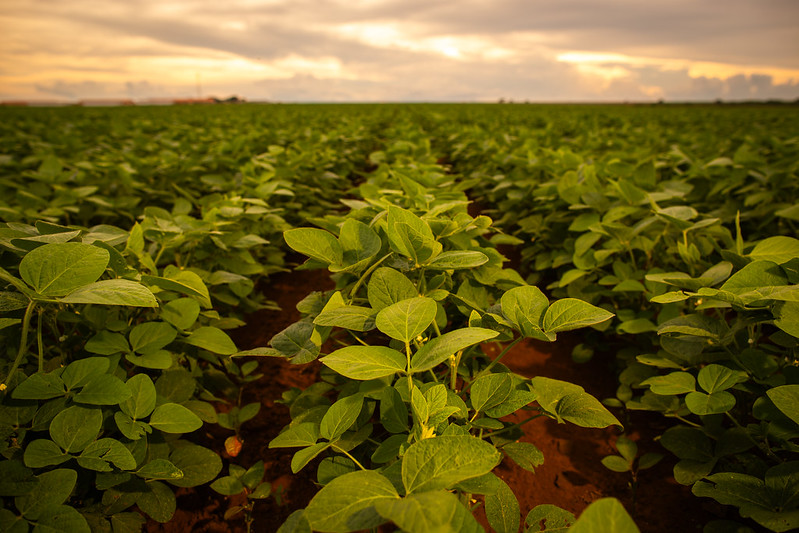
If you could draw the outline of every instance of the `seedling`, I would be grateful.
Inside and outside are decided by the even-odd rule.
[[[612,455],[604,457],[601,462],[607,468],[613,471],[622,473],[629,472],[630,476],[630,480],[627,485],[631,492],[631,504],[632,514],[635,514],[637,490],[638,488],[638,478],[640,471],[651,468],[663,459],[663,454],[649,452],[638,458],[638,445],[633,441],[623,436],[619,436],[614,445],[620,455]]]

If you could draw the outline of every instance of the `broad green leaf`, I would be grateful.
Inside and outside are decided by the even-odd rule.
[[[531,389],[537,396],[537,401],[542,408],[556,417],[559,422],[566,420],[582,427],[606,427],[610,425],[622,426],[618,421],[596,398],[585,392],[583,388],[577,385],[562,381],[540,376],[531,379]]]
[[[407,210],[391,205],[388,210],[387,223],[387,235],[392,249],[411,259],[418,265],[430,260],[441,252],[442,246],[435,238],[429,225],[419,217]]]
[[[278,434],[269,444],[269,448],[294,447],[302,447],[314,445],[320,437],[320,428],[318,423],[310,422],[303,422],[291,425]]]
[[[654,303],[663,304],[673,303],[683,301],[690,297],[682,291],[672,291],[651,298],[650,302]]]
[[[26,467],[17,459],[11,459],[0,461],[0,496],[22,496],[29,493],[34,490],[39,481],[37,477],[33,476],[33,471]]]
[[[376,315],[375,322],[377,327],[380,331],[393,338],[405,342],[409,342],[425,331],[435,318],[437,311],[437,305],[434,300],[424,297],[413,297],[393,304],[383,309]]]
[[[481,252],[477,251],[447,251],[439,254],[432,260],[425,264],[426,268],[432,270],[452,270],[476,268],[488,262],[489,258]]]
[[[665,395],[674,395],[685,394],[696,390],[696,380],[693,375],[687,372],[672,372],[666,375],[651,377],[641,382],[642,387],[648,385],[654,394]]]
[[[498,533],[517,533],[519,529],[521,519],[519,503],[514,493],[506,483],[500,480],[498,490],[494,493],[485,496],[485,510],[488,521],[492,528]]]
[[[615,445],[621,456],[629,462],[632,463],[638,454],[638,446],[635,442],[628,438],[623,436],[617,438]]]
[[[26,308],[29,303],[28,299],[25,295],[14,292],[0,291],[0,312],[5,313]]]
[[[381,346],[364,346],[356,345],[340,349],[322,358],[322,363],[336,372],[351,379],[362,380],[368,380],[381,378],[405,371],[407,362],[405,356],[399,352],[390,348]]]
[[[608,532],[619,533],[640,533],[639,529],[621,503],[616,498],[602,498],[590,504],[570,528],[568,533],[604,533]]]
[[[103,374],[108,370],[110,363],[108,358],[92,357],[87,358],[74,361],[68,365],[61,374],[61,378],[67,389],[72,390],[86,385],[95,378]]]
[[[114,420],[121,433],[127,438],[133,441],[138,440],[146,434],[151,432],[152,430],[149,425],[140,421],[135,421],[128,415],[122,412],[116,412],[114,415]]]
[[[192,331],[187,338],[182,339],[185,343],[193,345],[217,354],[226,355],[230,355],[237,352],[238,350],[231,338],[225,332],[218,328],[209,326],[204,326]]]
[[[103,417],[101,409],[89,408],[75,405],[68,408],[56,415],[50,423],[49,432],[52,440],[68,453],[76,453],[81,451],[99,435],[103,421]]]
[[[403,402],[401,394],[393,387],[387,387],[383,389],[380,400],[380,420],[384,428],[391,433],[404,433],[408,431],[408,417],[409,413],[405,402]]]
[[[178,467],[168,460],[159,458],[150,460],[134,473],[141,478],[152,480],[168,480],[179,479],[183,477],[183,473]]]
[[[745,372],[732,370],[719,364],[709,364],[700,370],[698,376],[698,382],[702,389],[708,393],[713,393],[726,390],[739,383],[747,381],[748,377]]]
[[[736,402],[735,398],[731,393],[724,391],[707,394],[700,392],[691,392],[685,398],[686,407],[693,413],[701,416],[715,414],[722,414],[728,411],[734,407]]]
[[[386,267],[380,267],[372,273],[367,288],[368,301],[373,309],[379,311],[386,307],[406,299],[418,296],[418,291],[412,282],[403,274],[396,270]]]
[[[38,520],[33,530],[33,533],[91,533],[91,529],[83,515],[78,512],[75,508],[67,505],[51,505],[42,510],[38,517]]]
[[[296,474],[323,451],[330,447],[331,443],[321,442],[322,443],[317,443],[296,452],[292,458],[291,465],[292,472]]]
[[[22,320],[21,319],[7,318],[0,318],[0,330],[17,325],[17,324],[21,324]]]
[[[163,277],[146,275],[142,275],[141,280],[147,285],[154,286],[169,291],[174,291],[195,298],[201,304],[203,308],[209,308],[212,306],[207,286],[197,274],[193,272],[167,267]]]
[[[70,455],[64,453],[62,449],[52,441],[48,439],[38,439],[28,443],[25,449],[23,458],[25,465],[31,468],[42,468],[57,465],[71,459]]]
[[[19,268],[20,276],[37,292],[45,296],[52,297],[64,296],[78,288],[96,281],[104,273],[110,257],[108,251],[96,246],[74,242],[46,244],[27,253],[20,263]]]
[[[536,446],[530,443],[522,442],[512,442],[505,445],[501,448],[515,463],[524,469],[534,473],[536,467],[540,466],[544,461],[544,455]]]
[[[364,396],[360,392],[337,400],[328,410],[322,419],[320,426],[320,433],[323,438],[332,441],[344,434],[352,425],[356,420],[360,412],[363,405]]]
[[[342,251],[343,258],[340,267],[331,268],[331,271],[359,272],[366,267],[370,259],[380,251],[382,243],[377,233],[367,225],[349,217],[341,226],[339,241]]]
[[[129,351],[130,347],[127,340],[122,334],[108,331],[109,330],[102,330],[88,340],[85,346],[85,350],[91,353],[103,355],[110,355],[122,352],[125,353]]]
[[[429,408],[424,395],[419,388],[414,385],[411,391],[411,409],[414,415],[414,419],[420,424],[426,424],[429,416]]]
[[[550,305],[545,314],[543,320],[543,330],[550,334],[563,331],[568,331],[586,326],[600,323],[612,318],[614,314],[603,309],[599,308],[581,300],[570,298],[565,298],[554,302]]]
[[[320,352],[320,345],[313,340],[314,326],[311,322],[296,322],[273,337],[270,342],[271,346],[282,353],[286,357],[290,358],[292,363],[297,364],[303,364],[315,360]]]
[[[60,377],[53,373],[37,373],[30,376],[13,390],[11,396],[16,399],[31,400],[46,400],[66,395],[66,389],[63,381]]]
[[[341,245],[334,235],[327,231],[321,229],[311,228],[298,228],[288,230],[283,233],[284,238],[289,247],[298,252],[329,265],[341,265],[343,262],[343,251]]]
[[[566,533],[575,520],[575,518],[573,514],[552,504],[541,504],[532,509],[525,518],[525,522],[528,527],[526,533],[536,533],[540,531],[545,531],[548,533]],[[544,530],[540,529],[543,523]]]
[[[461,481],[488,473],[500,462],[501,455],[491,444],[471,436],[441,436],[416,442],[407,449],[402,461],[402,480],[408,494],[448,488]]]
[[[60,299],[61,302],[75,304],[90,304],[141,307],[158,307],[158,303],[152,292],[146,287],[137,282],[121,279],[98,281],[78,288]]]
[[[792,384],[777,387],[770,389],[766,393],[769,398],[780,411],[787,416],[797,424],[799,424],[799,385]]]
[[[511,377],[508,373],[494,373],[480,377],[473,381],[470,391],[470,396],[473,408],[478,412],[482,412],[502,403],[509,395],[513,387],[513,381]]]
[[[749,256],[754,260],[761,260],[772,261],[779,264],[786,263],[792,259],[799,258],[799,240],[795,238],[784,236],[773,236],[765,239],[759,242],[750,253]]]
[[[161,311],[161,318],[174,326],[180,330],[188,330],[196,321],[199,315],[200,310],[200,306],[198,302],[190,298],[179,298],[169,302],[162,306]]]
[[[217,479],[211,483],[210,488],[223,495],[232,495],[240,493],[245,490],[243,483],[237,478],[230,476],[226,476]]]
[[[382,517],[393,522],[404,531],[413,532],[462,533],[483,533],[483,529],[477,522],[471,512],[461,504],[454,494],[443,491],[432,491],[409,495],[403,498],[383,499],[375,503],[375,508]]]
[[[151,426],[166,433],[188,433],[194,431],[202,426],[202,420],[187,408],[181,405],[173,403],[167,403],[156,407],[151,416],[149,422]]]
[[[177,337],[177,331],[170,325],[164,322],[146,322],[137,325],[130,332],[129,337],[131,348],[137,353],[142,354],[154,352],[163,348],[172,342]]]
[[[167,523],[172,517],[176,509],[176,500],[173,492],[168,486],[159,481],[154,481],[146,484],[146,490],[137,495],[136,502],[140,510],[147,514],[154,520],[161,523]]]
[[[783,331],[795,337],[799,338],[799,302],[783,302],[776,306],[774,311],[775,319],[774,324]]]
[[[501,306],[503,315],[525,336],[545,340],[549,340],[542,332],[543,321],[549,302],[547,298],[537,287],[531,286],[513,287],[501,296]]]
[[[141,355],[130,353],[125,354],[125,359],[134,365],[145,368],[163,370],[170,368],[173,364],[174,361],[170,352],[165,350],[157,350]]]
[[[632,467],[631,463],[627,460],[620,456],[616,455],[607,456],[601,459],[601,463],[607,468],[615,472],[624,472],[631,471]]]
[[[69,469],[57,469],[37,475],[39,482],[32,491],[23,496],[15,497],[15,504],[18,511],[28,520],[38,520],[40,516],[48,507],[60,505],[66,501],[72,492],[77,480],[77,471]]]
[[[693,337],[708,338],[716,340],[720,339],[726,332],[726,326],[720,319],[702,314],[696,313],[678,317],[661,324],[658,330],[658,335],[671,334],[679,338],[688,337]]]
[[[131,397],[131,392],[120,379],[113,375],[109,374],[101,374],[93,379],[82,388],[74,397],[74,401],[78,403],[94,405],[117,405]]]
[[[322,311],[314,320],[314,324],[321,326],[333,326],[356,331],[367,331],[374,328],[375,322],[375,316],[377,311],[371,308],[351,305],[344,306]]]
[[[98,471],[110,471],[112,470],[108,463],[112,464],[121,470],[132,470],[136,468],[136,460],[128,449],[120,442],[111,438],[103,438],[89,444],[82,452],[78,458],[78,462],[82,467]]]
[[[661,444],[668,450],[681,459],[687,459],[700,462],[705,462],[714,458],[712,440],[699,429],[685,426],[673,426],[664,433],[661,438]]]
[[[459,329],[445,333],[426,342],[414,355],[411,360],[411,367],[413,372],[422,372],[433,368],[446,360],[457,352],[473,345],[495,337],[500,333],[496,331],[482,328],[469,327]]]
[[[335,478],[318,492],[307,506],[304,513],[313,530],[338,533],[352,532],[376,527],[386,521],[375,509],[375,505],[382,501],[394,500],[399,498],[396,490],[390,481],[382,475],[374,471],[362,471],[358,470]]]
[[[133,419],[141,419],[150,415],[154,409],[156,404],[156,391],[155,386],[149,376],[145,374],[136,374],[125,383],[126,388],[130,391],[131,395],[128,399],[120,403],[120,410]]]
[[[280,527],[277,531],[277,533],[312,533],[311,527],[305,515],[305,509],[301,509],[291,513],[284,523]]]

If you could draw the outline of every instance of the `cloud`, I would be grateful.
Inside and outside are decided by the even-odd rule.
[[[206,94],[238,94],[253,99],[334,101],[437,100],[494,100],[500,98],[546,101],[583,100],[796,98],[799,94],[799,41],[795,37],[799,3],[792,0],[674,0],[656,3],[633,0],[607,0],[599,4],[591,0],[461,0],[454,2],[427,0],[201,0],[132,0],[112,3],[104,0],[20,0],[0,18],[0,97],[46,94],[66,98],[99,97],[137,97],[195,93],[198,76]]]

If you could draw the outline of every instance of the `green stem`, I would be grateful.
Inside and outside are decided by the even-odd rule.
[[[485,438],[495,436],[512,430],[522,426],[527,423],[531,421],[544,415],[540,413],[527,418],[520,422],[504,428],[500,430],[494,431],[480,438]]]
[[[771,458],[781,463],[783,462],[770,448],[757,441],[728,411],[724,413],[733,423],[736,427],[742,430],[750,441],[758,448]]]
[[[43,309],[38,309],[37,332],[38,358],[38,371],[43,373],[44,369],[44,347],[42,337]]]
[[[330,446],[336,450],[342,453],[352,460],[361,470],[368,470],[363,466],[362,466],[360,462],[355,459],[351,454],[344,450],[334,444]]]
[[[501,359],[517,344],[525,338],[521,336],[515,339],[505,347],[505,349],[488,365],[482,370],[468,383],[464,389],[464,392],[469,389],[471,385],[475,380],[484,375],[488,374],[493,367],[500,362]]]
[[[411,353],[409,341],[405,341],[405,346],[407,362],[408,391],[408,394],[411,395],[413,387],[413,384],[411,368]]]
[[[378,260],[365,271],[358,280],[353,287],[350,292],[349,296],[351,302],[357,293],[358,290],[365,280],[378,266],[390,256],[392,252],[390,252]]]
[[[463,350],[459,350],[455,356],[450,359],[450,386],[451,390],[457,392],[457,371],[463,354]]]
[[[32,314],[36,304],[35,300],[31,300],[28,305],[24,316],[23,321],[20,343],[18,353],[5,381],[0,388],[4,391],[6,390],[23,359],[27,345],[27,338]]]
[[[674,417],[686,424],[691,426],[693,427],[700,428],[704,427],[700,424],[698,424],[687,419],[679,415],[674,415]]]

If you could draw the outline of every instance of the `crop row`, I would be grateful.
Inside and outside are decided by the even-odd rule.
[[[471,511],[477,494],[495,531],[519,531],[522,513],[512,489],[491,472],[504,457],[531,471],[544,459],[533,444],[517,442],[526,422],[544,416],[586,427],[620,426],[625,410],[653,410],[674,421],[659,442],[679,459],[673,475],[698,495],[738,509],[741,517],[776,532],[799,527],[799,418],[799,309],[797,220],[799,135],[793,109],[705,107],[476,106],[241,106],[224,108],[3,110],[0,162],[0,314],[5,393],[0,404],[2,525],[4,530],[137,531],[144,521],[136,509],[158,521],[169,521],[176,506],[172,488],[211,484],[221,494],[246,493],[251,501],[271,496],[262,465],[230,466],[226,477],[217,452],[190,442],[190,434],[207,422],[235,431],[225,446],[235,452],[239,427],[258,414],[259,404],[241,404],[240,387],[259,380],[256,357],[283,357],[299,365],[321,360],[320,381],[307,389],[286,391],[292,422],[269,446],[297,448],[291,467],[296,473],[318,457],[319,494],[284,525],[284,531],[357,531],[390,521],[407,531],[480,531]],[[619,367],[618,394],[601,402],[576,385],[546,378],[516,376],[500,360],[524,338],[555,342],[558,333],[586,327],[573,358],[603,357]],[[228,334],[248,312],[268,305],[268,275],[287,268],[286,253],[306,255],[302,268],[328,269],[336,289],[308,295],[298,306],[303,317],[263,347],[241,353]],[[636,529],[617,501],[596,501],[571,528],[577,532],[618,517],[618,532]],[[575,522],[566,512],[541,505],[527,514],[525,532]],[[647,467],[627,439],[619,439],[620,458],[606,463],[619,471]],[[481,348],[488,342],[502,343],[502,355],[491,360]],[[510,269],[499,249],[520,256],[518,270]],[[523,422],[507,422],[515,411],[523,411]]]

